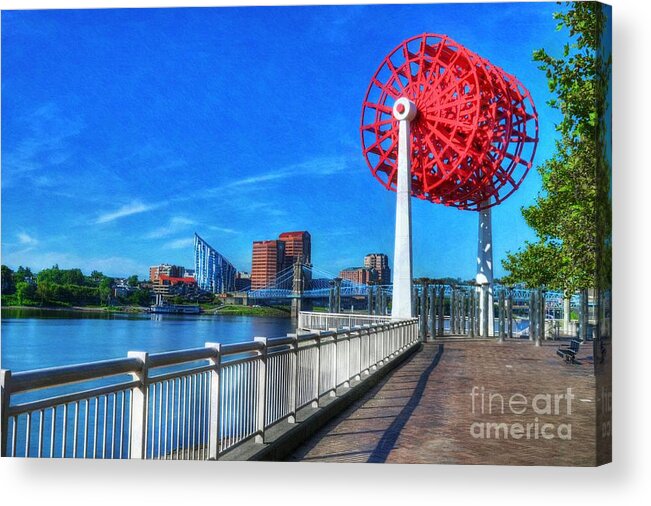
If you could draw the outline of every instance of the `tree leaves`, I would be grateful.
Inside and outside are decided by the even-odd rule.
[[[502,264],[509,273],[507,277],[510,283],[522,282],[530,286],[545,286],[570,292],[594,285],[598,255],[600,264],[609,261],[609,252],[604,255],[601,246],[610,233],[610,219],[609,178],[603,175],[610,173],[605,154],[605,132],[603,126],[603,115],[606,108],[606,91],[610,73],[610,57],[604,59],[601,50],[601,38],[605,25],[605,15],[600,4],[592,2],[570,2],[565,4],[566,10],[554,13],[553,18],[559,20],[558,29],[569,29],[570,41],[564,45],[562,58],[553,57],[544,48],[533,51],[533,60],[539,63],[538,68],[545,73],[550,90],[555,96],[547,103],[562,113],[562,121],[555,127],[562,137],[556,143],[556,153],[537,168],[542,180],[542,189],[533,205],[522,210],[526,222],[536,233],[537,243],[527,243],[517,252],[508,254]]]

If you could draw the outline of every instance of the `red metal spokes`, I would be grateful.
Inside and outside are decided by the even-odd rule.
[[[364,100],[361,123],[361,132],[363,152],[374,176],[388,189],[396,191],[398,124],[392,114],[393,102],[404,95],[416,104],[418,114],[411,123],[412,151],[412,195],[422,199],[470,210],[480,210],[499,204],[517,189],[531,167],[538,140],[538,123],[536,110],[529,93],[517,79],[444,35],[424,34],[404,41],[384,60],[372,79]]]

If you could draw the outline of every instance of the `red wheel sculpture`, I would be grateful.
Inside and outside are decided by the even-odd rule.
[[[444,35],[423,34],[404,41],[386,57],[373,77],[363,103],[361,130],[363,152],[374,176],[388,189],[396,191],[398,144],[398,122],[391,113],[394,101],[403,96],[413,101],[418,111],[411,123],[411,147],[412,195],[421,199],[469,210],[481,210],[501,203],[517,189],[531,167],[538,140],[538,122],[536,110],[530,94],[517,79]]]

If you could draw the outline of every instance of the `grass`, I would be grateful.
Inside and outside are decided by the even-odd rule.
[[[288,310],[283,308],[263,306],[256,307],[240,305],[225,305],[213,310],[213,313],[217,315],[255,316],[272,317],[287,317],[291,315]]]

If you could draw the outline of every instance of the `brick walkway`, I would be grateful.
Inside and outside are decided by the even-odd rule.
[[[582,345],[579,355],[579,365],[566,365],[555,353],[559,343],[546,343],[537,349],[529,341],[496,342],[460,341],[427,345],[365,396],[319,431],[309,442],[298,449],[289,460],[317,462],[363,462],[587,466],[595,464],[595,384],[592,359],[592,342]],[[537,399],[538,414],[533,407],[534,397],[539,394],[551,394]],[[541,429],[546,423],[545,435],[554,435],[553,439],[542,438]],[[570,412],[565,394],[571,387]],[[551,415],[546,412],[548,398]]]

